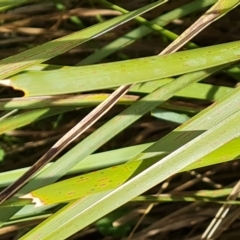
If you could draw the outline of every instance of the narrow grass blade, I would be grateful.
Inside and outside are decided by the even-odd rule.
[[[122,85],[140,83],[183,74],[237,61],[239,58],[240,41],[228,43],[203,48],[185,51],[174,53],[174,54],[136,59],[125,61],[97,65],[78,67],[71,67],[50,71],[29,71],[25,73],[15,75],[9,80],[0,81],[0,83],[10,86],[23,91],[26,96],[65,94],[69,93],[90,91],[115,87]],[[59,79],[64,79],[64,81],[59,81]],[[78,75],[80,71],[82,75]]]
[[[24,97],[26,98],[8,98],[0,99],[0,110],[27,109],[47,107],[79,107],[94,106],[99,104],[107,98],[110,94],[82,94],[78,96],[69,95],[53,96]],[[175,93],[174,96],[178,97],[187,98],[192,98],[202,100],[206,100],[213,101],[217,100],[232,90],[231,87],[220,86],[210,85],[212,84],[193,83],[193,84]],[[175,80],[170,78],[141,84],[133,86],[129,92],[131,92],[134,94],[147,94],[168,83]],[[136,101],[139,97],[135,95],[129,95],[129,94],[122,97],[117,104],[129,105]]]
[[[158,142],[148,149],[148,151],[144,154],[140,154],[136,159],[143,157],[147,157],[156,156],[156,161],[164,155],[158,154],[164,149],[170,151],[174,150],[191,140],[195,137],[200,135],[203,132],[221,122],[229,116],[235,112],[239,111],[239,104],[237,104],[240,100],[240,88],[236,88],[230,93],[212,106],[208,108],[196,116],[189,122],[177,128],[174,132],[169,134]],[[68,219],[69,222],[73,222],[77,221],[76,212],[80,213],[86,209],[81,206],[81,201],[76,201],[71,207],[71,204],[67,207],[62,210],[60,214],[56,214],[53,218],[52,224],[56,224],[55,219],[61,218]],[[96,196],[90,196],[87,198],[90,202],[92,199],[96,200]],[[212,119],[210,121],[206,121],[206,116]],[[73,224],[77,230],[79,226]],[[184,134],[192,131],[193,134]],[[48,172],[48,168],[45,172]],[[156,145],[158,147],[156,150]],[[151,148],[151,153],[149,150]],[[202,161],[197,161],[198,163]],[[45,174],[45,179],[47,176]],[[70,231],[74,231],[73,229]]]
[[[126,163],[149,147],[154,144],[153,142],[151,143],[143,144],[135,146],[104,152],[95,154],[88,156],[66,173],[67,175],[76,174],[92,171]],[[240,144],[240,138],[236,138],[225,145],[214,151],[208,155],[201,159],[201,161],[195,162],[183,170],[186,171],[200,168],[234,160],[238,158],[240,154],[239,146]],[[0,187],[4,187],[10,184],[22,175],[28,168],[23,168],[16,170],[0,173]],[[166,155],[170,153],[166,151],[162,151],[157,153],[160,155]],[[146,158],[142,157],[144,158],[139,158],[139,161],[153,161],[150,159]],[[52,165],[50,162],[42,171],[43,171]],[[95,188],[96,193],[102,189]],[[121,185],[120,178],[121,174],[120,173],[118,181]],[[117,166],[112,170],[117,171],[118,167]],[[87,195],[87,192],[81,194],[84,196]],[[130,170],[129,177],[132,173]],[[105,177],[104,173],[101,177]]]
[[[150,167],[118,188],[107,195],[97,202],[93,204],[80,213],[75,215],[75,222],[80,230],[91,223],[113,210],[127,202],[138,195],[146,191],[159,183],[168,177],[201,158],[240,135],[240,126],[238,123],[240,116],[240,112],[237,112],[190,142],[184,145],[166,157],[154,164]],[[69,204],[52,217],[51,217],[20,239],[34,238],[40,234],[42,238],[47,236],[48,239],[61,238],[66,238],[74,232],[68,230],[70,229],[72,224],[69,220],[64,226],[64,230],[60,224],[58,224],[58,228],[53,232],[52,231],[48,233],[44,230],[44,225],[49,224],[54,218],[58,217],[73,205]],[[206,141],[211,144],[206,145]]]
[[[236,66],[230,69],[227,69],[226,72],[235,79],[239,82],[240,82],[240,68]]]
[[[172,95],[176,92],[192,83],[199,81],[219,70],[225,66],[221,66],[221,67],[210,69],[207,71],[202,71],[190,74],[187,74],[179,78],[177,82],[172,82],[163,86],[139,101],[134,104],[129,108],[127,109],[82,141],[80,147],[78,145],[73,148],[50,167],[36,177],[36,179],[32,179],[20,192],[27,193],[32,190],[55,181],[67,172],[71,168],[82,159],[90,154],[94,151],[100,146],[122,130],[138,119],[144,114],[158,106],[162,102],[173,96]],[[11,216],[14,211],[10,209],[9,211],[5,211],[4,214],[0,214],[0,223],[3,223]],[[98,136],[102,136],[100,140]],[[41,178],[40,182],[38,179]]]
[[[36,202],[37,206],[48,205],[67,202],[78,199],[98,193],[104,192],[115,189],[121,185],[129,179],[135,176],[155,163],[156,163],[159,158],[156,157],[148,159],[135,161],[131,161],[127,163],[93,172],[91,173],[84,174],[80,176],[61,181],[36,190],[22,197],[23,198],[37,198],[42,200]],[[187,170],[192,170],[201,167],[216,164],[220,162],[225,162],[226,157],[231,160],[234,160],[235,157],[240,156],[240,150],[238,149],[240,138],[236,138],[228,143],[212,152],[196,162],[187,167]],[[165,155],[170,154],[167,152],[161,153]],[[186,171],[186,168],[182,170],[182,171]]]
[[[9,117],[0,121],[0,134],[2,134],[17,128],[19,128],[26,125],[38,120],[42,119],[59,114],[60,113],[66,112],[74,109],[73,108],[73,107],[65,107],[60,108],[44,108],[40,109],[32,110],[28,112],[22,113],[12,117]]]
[[[158,197],[154,196],[140,196],[132,200],[134,202],[149,203],[153,203],[176,202],[189,202],[208,203],[223,204],[236,205],[240,205],[240,201],[228,200],[220,200],[207,197],[203,196],[203,197],[187,196],[189,195],[184,196],[164,195],[159,195]]]
[[[204,71],[191,74],[179,78],[176,82],[172,82],[163,86],[147,96],[141,99],[137,102],[132,105],[117,116],[112,119],[88,137],[84,139],[81,143],[80,147],[77,146],[69,151],[64,157],[59,159],[54,165],[58,165],[58,167],[55,166],[45,170],[43,173],[38,176],[41,178],[54,180],[53,176],[56,175],[57,180],[62,173],[60,172],[65,173],[78,162],[96,149],[106,141],[128,126],[139,118],[144,114],[150,111],[160,104],[163,101],[169,98],[177,91],[190,84],[199,80],[220,69],[221,67],[217,68],[214,68],[206,72]],[[33,180],[26,185],[33,184],[35,189],[42,182]],[[66,157],[72,161],[66,161],[65,158]],[[98,136],[102,136],[100,140]],[[68,153],[71,156],[67,157]],[[79,157],[73,157],[74,155]],[[44,184],[47,184],[46,180]],[[81,149],[81,152],[78,150]],[[80,152],[80,156],[78,155]]]
[[[131,200],[131,201],[136,202],[149,202],[153,203],[158,202],[172,202],[176,201],[191,202],[211,202],[219,204],[226,203],[232,204],[233,205],[240,204],[240,201],[231,201],[229,202],[217,199],[217,198],[221,198],[225,197],[231,193],[232,189],[233,188],[223,188],[225,189],[211,190],[202,190],[189,192],[185,192],[165,194],[161,194],[158,196],[139,196]],[[1,207],[9,207],[22,206],[29,205],[33,204],[30,196],[30,199],[19,199],[17,198],[10,201],[6,201]],[[37,194],[35,195],[44,195],[40,192],[44,189],[41,189],[41,191],[36,191],[32,192]],[[60,202],[64,202],[62,203],[69,201],[68,199],[64,199],[62,198],[63,201],[57,201]],[[99,194],[106,194],[106,191],[100,191]],[[94,193],[95,196],[99,193]],[[73,199],[75,198],[70,198]]]
[[[110,55],[116,51],[125,47],[131,44],[137,40],[147,35],[152,32],[152,29],[146,26],[141,26],[129,32],[123,36],[113,41],[102,48],[81,61],[76,65],[87,65],[99,62],[102,59]],[[156,18],[150,22],[157,32],[174,41],[178,36],[178,35],[171,32],[162,27],[166,25],[176,19],[182,18],[190,13],[194,12],[199,9],[214,4],[216,0],[199,0],[193,1],[189,3],[171,11],[161,16]]]
[[[129,21],[137,16],[142,14],[166,2],[165,0],[161,0],[154,3],[148,5],[124,15],[117,17],[105,22],[92,26],[88,28],[57,39],[46,43],[42,45],[25,51],[21,53],[7,58],[0,61],[0,79],[4,79],[25,69],[36,64],[41,63],[45,61],[69,50],[87,41],[107,32],[116,27]]]
[[[159,109],[155,109],[151,111],[151,116],[156,117],[154,118],[162,119],[168,121],[174,122],[180,124],[184,123],[185,122],[191,118],[186,114],[178,113],[172,111]]]
[[[5,11],[7,10],[15,7],[20,6],[23,4],[30,3],[28,2],[33,2],[33,0],[18,0],[17,2],[14,0],[1,0],[0,3],[0,12]]]

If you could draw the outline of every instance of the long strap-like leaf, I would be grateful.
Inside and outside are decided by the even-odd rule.
[[[123,94],[127,92],[127,87],[123,86],[117,90],[87,116],[78,124],[66,134],[52,147],[24,174],[17,180],[0,193],[0,204],[12,196],[27,183],[29,179],[41,169],[56,156],[75,139],[84,132],[91,126],[114,105]],[[27,51],[16,56],[7,58],[7,59],[1,61],[2,66],[0,66],[0,77],[4,77],[8,76],[35,64],[42,62],[50,58],[49,55],[52,57],[68,50],[88,40],[82,36],[77,37],[79,33],[75,33],[65,37],[61,38],[45,44],[34,49],[27,50]],[[139,15],[140,15],[154,8],[167,1],[168,0],[161,0],[134,11],[110,20],[99,25],[88,28],[84,32],[92,37],[95,37],[108,31],[115,27],[128,21]],[[8,80],[2,80],[0,83],[4,84],[8,83]]]
[[[126,85],[119,88],[108,98],[103,102],[88,115],[79,123],[59,140],[44,156],[40,159],[20,178],[15,182],[0,193],[0,203],[4,201],[14,195],[21,187],[25,185],[28,180],[44,166],[56,156],[75,139],[88,129],[116,103],[120,97],[124,95],[132,85]],[[239,2],[235,0],[236,1],[225,1],[225,4],[222,4],[223,1],[219,1],[211,8],[197,21],[187,30],[175,41],[160,54],[164,54],[171,53],[176,51],[193,37],[199,32],[206,27],[211,23],[239,4]],[[226,8],[229,9],[227,12]]]

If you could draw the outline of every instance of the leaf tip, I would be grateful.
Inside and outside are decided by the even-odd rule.
[[[31,199],[33,204],[35,204],[35,207],[40,207],[46,205],[41,201],[42,200],[37,197],[35,197],[30,193],[27,194],[20,197],[18,198],[23,199]]]

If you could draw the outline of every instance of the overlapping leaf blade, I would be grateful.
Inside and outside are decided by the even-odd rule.
[[[65,212],[64,213],[64,209],[56,215],[54,217],[52,220],[54,220],[57,222],[57,226],[49,224],[47,227],[45,224],[46,236],[53,228],[53,226],[56,226],[57,235],[52,234],[48,235],[47,239],[53,239],[56,237],[60,237],[60,238],[68,236],[82,228],[82,226],[87,223],[80,225],[71,224],[71,223],[75,223],[79,221],[78,220],[79,216],[75,216],[77,211],[78,211],[80,215],[81,213],[86,214],[85,209],[86,208],[87,208],[91,209],[90,205],[95,205],[93,204],[106,196],[106,193],[101,193],[88,198],[87,198],[82,201],[78,201],[73,204],[66,207],[65,210],[69,210]],[[190,140],[200,134],[204,131],[209,128],[209,126],[205,128],[207,129],[201,129],[200,133],[195,136],[195,135],[191,136],[184,142],[178,145],[178,144],[172,148],[165,148],[166,152],[163,151],[164,147],[165,147],[161,140],[154,144],[150,144],[143,147],[142,150],[146,149],[144,154],[138,154],[141,152],[135,152],[131,154],[136,157],[135,158],[136,162],[137,162],[150,157],[150,160],[153,160],[155,158],[162,158],[161,154],[164,152],[164,154],[168,153],[173,151],[173,155],[175,149],[182,146],[182,145]],[[59,218],[61,220],[69,221],[68,223],[70,224],[69,227],[66,233],[63,229],[59,229],[63,226],[68,226],[68,225],[65,224],[61,225],[61,222],[59,222]],[[204,161],[201,161],[203,160],[207,158],[207,155],[206,158],[204,158],[199,162],[191,165],[186,169],[191,169],[191,167],[195,167],[204,166]],[[228,121],[229,120],[224,118],[230,115],[231,115],[230,112],[226,111],[228,113],[221,115],[220,120],[226,119],[224,121]],[[238,138],[227,144],[226,146],[233,146],[232,142],[233,143],[234,143],[238,142],[239,138]],[[223,147],[222,147],[218,149],[214,152],[220,154],[217,156],[224,155],[223,152],[221,153],[217,150],[224,149]],[[236,149],[234,157],[230,157],[229,159],[233,159],[238,153]],[[238,97],[235,97],[233,101],[238,101]],[[42,179],[40,178],[45,176],[40,174],[38,179]],[[28,186],[30,190],[32,186],[34,188],[34,184]],[[233,115],[235,110],[231,108],[230,111],[234,111],[232,113]],[[84,154],[81,155],[80,159],[84,157],[85,152]],[[7,215],[11,215],[10,211],[9,213],[8,211]],[[180,128],[180,130],[185,130],[183,125],[183,129]],[[105,137],[103,141],[107,141]],[[146,148],[150,145],[152,147],[148,148]],[[191,131],[195,129],[193,128],[192,130],[190,126]],[[211,156],[212,152],[208,155]],[[220,158],[217,160],[221,161]],[[68,170],[70,166],[69,164],[68,168]],[[66,169],[65,173],[67,171],[67,167]],[[105,209],[104,211],[109,211]],[[201,79],[195,80],[198,81]],[[185,86],[187,85],[185,82]],[[233,122],[236,120],[232,120]],[[125,125],[125,127],[129,124]],[[85,145],[81,145],[79,146],[83,146]],[[58,178],[60,175],[56,177]],[[101,206],[101,202],[99,202],[100,204]],[[95,217],[94,215],[92,219]],[[30,232],[30,236],[32,236],[31,234]],[[23,190],[27,190],[27,187],[26,189]],[[193,79],[192,82],[194,82]],[[80,150],[82,150],[81,147]],[[81,164],[78,165],[81,166]],[[38,229],[35,230],[38,231]],[[136,117],[135,120],[137,119]],[[160,146],[160,151],[159,149]],[[135,156],[138,155],[137,157]],[[110,197],[111,199],[111,194]]]
[[[73,219],[79,230],[118,207],[162,181],[168,177],[201,158],[240,135],[240,124],[237,125],[240,115],[240,111],[238,111],[215,126],[188,143],[179,148],[175,151],[153,165],[115,190],[101,198],[96,202],[83,209],[76,214],[77,202],[69,204],[52,217],[47,220],[37,228],[31,231],[20,239],[26,239],[29,237],[35,237],[41,235],[41,237],[47,237],[47,239],[55,239],[53,237],[66,238],[69,234]],[[50,225],[51,221],[56,222],[57,217],[59,222],[67,211],[69,216],[73,214],[73,209],[75,212],[70,221],[64,223],[64,228],[68,228],[68,231],[64,231],[62,225],[58,224],[56,231],[47,234],[46,230],[44,226]],[[206,142],[212,143],[207,145]],[[124,198],[120,197],[124,194]]]
[[[95,90],[111,88],[127,84],[133,84],[156,80],[163,78],[175,76],[205,69],[236,61],[239,60],[239,55],[240,41],[230,42],[232,43],[221,44],[213,46],[174,53],[174,54],[136,59],[112,63],[79,67],[71,67],[49,71],[31,71],[13,76],[10,80],[7,80],[9,85],[25,92],[26,96],[30,96],[62,94]],[[41,79],[41,81],[36,81],[37,79]]]
[[[69,50],[89,40],[105,33],[116,27],[129,21],[135,17],[148,11],[164,3],[165,0],[158,1],[131,12],[114,18],[109,20],[102,23],[97,24],[85,29],[71,34],[57,39],[46,43],[40,46],[25,51],[21,53],[4,59],[0,61],[0,79],[6,78],[27,68],[36,64],[41,63],[56,56]]]

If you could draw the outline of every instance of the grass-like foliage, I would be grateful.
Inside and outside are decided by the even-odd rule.
[[[229,0],[161,1],[107,1],[103,0],[89,1],[13,1],[0,1],[0,33],[5,39],[0,41],[0,142],[0,158],[2,170],[0,174],[0,239],[51,239],[137,239],[212,239],[239,236],[239,230],[230,227],[239,214],[231,214],[230,207],[237,209],[239,188],[238,177],[240,149],[240,86],[240,36],[234,27],[235,17],[239,12],[239,1]],[[218,218],[213,217],[219,207]],[[232,176],[226,173],[233,170]],[[204,213],[211,209],[211,214]]]

